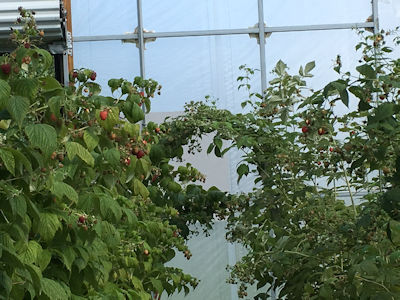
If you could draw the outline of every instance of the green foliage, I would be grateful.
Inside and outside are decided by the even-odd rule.
[[[251,106],[251,111],[242,115],[217,109],[214,102],[193,102],[188,104],[184,115],[173,120],[167,127],[172,141],[176,145],[188,144],[191,151],[199,147],[197,139],[204,134],[216,134],[207,152],[220,156],[232,147],[243,153],[242,160],[237,166],[238,179],[251,175],[257,187],[251,193],[231,197],[230,201],[217,204],[220,217],[228,216],[229,230],[227,237],[230,241],[240,243],[248,249],[248,254],[231,269],[231,283],[240,283],[239,297],[247,298],[247,286],[254,284],[258,291],[257,299],[267,299],[273,290],[282,299],[398,299],[400,295],[400,270],[399,266],[400,228],[399,200],[400,186],[400,60],[386,57],[389,51],[382,34],[375,36],[368,36],[356,47],[364,53],[356,74],[341,73],[341,61],[338,55],[335,70],[341,77],[316,91],[307,88],[307,80],[316,63],[310,62],[295,75],[289,74],[285,62],[279,61],[273,71],[275,78],[270,81],[264,96],[253,93],[241,106]],[[347,106],[353,101],[358,101],[358,110],[339,115],[334,108],[338,100]],[[254,71],[242,66],[247,75],[238,78],[240,86],[250,91],[250,87],[246,82]],[[228,148],[222,150],[222,140],[227,141]]]
[[[23,31],[13,31],[12,38],[18,45],[14,51],[0,58],[0,200],[0,299],[23,299],[27,298],[48,299],[150,299],[152,292],[171,294],[182,289],[186,292],[197,286],[197,280],[179,269],[165,266],[179,251],[189,259],[191,255],[183,237],[187,237],[188,224],[199,222],[209,227],[216,207],[204,212],[200,219],[194,214],[178,216],[177,206],[181,208],[192,200],[194,192],[204,205],[208,205],[208,193],[193,182],[203,179],[202,175],[189,165],[175,169],[168,163],[181,152],[172,151],[167,141],[168,137],[154,122],[142,128],[136,123],[144,118],[143,103],[147,113],[150,109],[150,100],[161,88],[156,81],[137,78],[132,83],[122,79],[109,81],[113,93],[120,92],[118,97],[100,97],[101,87],[95,83],[96,72],[86,69],[76,70],[71,73],[71,86],[63,87],[51,76],[52,56],[35,45],[43,34],[37,30],[31,12],[20,9]],[[219,200],[226,196],[220,192]],[[186,185],[190,179],[194,185]],[[120,117],[121,111],[126,117]]]

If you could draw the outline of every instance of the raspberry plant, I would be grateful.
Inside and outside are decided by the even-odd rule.
[[[264,95],[252,93],[242,106],[250,106],[250,112],[239,114],[217,109],[214,102],[192,102],[187,105],[185,115],[176,119],[169,125],[171,132],[181,134],[183,143],[190,143],[196,148],[196,139],[206,133],[216,134],[207,151],[222,157],[231,147],[243,152],[243,157],[237,168],[238,178],[252,175],[256,184],[252,193],[234,196],[219,211],[219,215],[228,218],[228,240],[244,245],[249,251],[231,270],[230,282],[240,284],[239,293],[240,298],[248,298],[247,286],[253,285],[257,292],[254,299],[267,299],[274,290],[280,299],[398,299],[400,295],[400,219],[399,215],[400,175],[400,60],[388,57],[392,50],[386,43],[387,36],[383,32],[374,36],[361,35],[364,40],[355,48],[363,53],[355,74],[343,72],[340,57],[336,59],[335,70],[340,78],[315,91],[308,88],[307,82],[316,63],[309,63],[296,74],[290,74],[286,65],[280,60],[273,71],[274,77]],[[358,102],[358,109],[340,114],[334,108],[338,101],[349,107],[350,101]],[[253,71],[243,66],[247,74],[238,79],[243,87],[250,89],[246,81]],[[230,146],[223,150],[223,140]],[[398,45],[398,37],[393,40]]]
[[[24,24],[22,31],[14,30],[11,36],[17,48],[9,54],[0,56],[0,299],[37,299],[150,299],[152,294],[171,293],[183,290],[187,293],[198,284],[196,279],[176,268],[165,266],[179,251],[189,259],[191,255],[183,239],[189,235],[188,224],[198,222],[211,227],[213,210],[199,218],[187,212],[187,205],[195,198],[202,204],[209,207],[225,198],[225,194],[211,189],[212,199],[196,182],[204,177],[189,165],[176,168],[169,164],[171,158],[182,156],[182,148],[169,145],[165,126],[151,123],[142,128],[136,123],[144,119],[143,105],[149,113],[152,97],[162,89],[155,80],[136,77],[133,82],[122,79],[111,79],[108,83],[114,97],[101,96],[101,87],[95,82],[96,72],[85,69],[75,70],[70,74],[71,86],[63,87],[52,75],[52,55],[40,47],[44,33],[37,29],[32,13],[20,8],[21,18],[16,22]]]

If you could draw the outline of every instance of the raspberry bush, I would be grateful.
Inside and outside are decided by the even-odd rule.
[[[0,57],[0,285],[0,299],[150,299],[152,295],[168,294],[182,290],[186,293],[198,283],[196,279],[176,268],[165,266],[179,251],[189,259],[191,255],[183,239],[189,235],[188,225],[197,221],[210,227],[212,222],[212,210],[226,195],[212,188],[212,198],[196,183],[204,177],[189,165],[176,168],[169,163],[171,159],[183,155],[182,147],[172,147],[165,126],[150,123],[142,129],[138,123],[144,118],[143,105],[149,113],[152,99],[161,88],[156,81],[136,77],[133,82],[122,79],[111,79],[108,84],[115,97],[100,96],[101,88],[95,81],[96,73],[92,70],[83,69],[70,72],[71,86],[63,87],[54,79],[52,68],[53,63],[51,54],[40,47],[44,33],[36,28],[33,13],[20,8],[21,17],[16,22],[24,24],[23,31],[14,30],[11,36],[17,48],[9,54]],[[211,210],[202,209],[203,216],[198,218],[187,209],[194,198]]]

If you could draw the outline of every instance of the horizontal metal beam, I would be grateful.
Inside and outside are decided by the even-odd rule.
[[[247,34],[260,32],[258,28],[248,28],[246,29],[230,29],[212,30],[190,31],[164,32],[152,33],[144,33],[144,38],[162,38],[179,37],[202,36],[229,35]],[[269,27],[265,27],[265,33],[284,32],[307,31],[329,30],[363,28],[374,28],[374,22],[365,22],[363,23],[353,23],[333,24],[315,25],[293,26]],[[138,39],[138,34],[134,34],[112,35],[79,36],[73,38],[73,42],[105,41],[116,40],[127,40]]]

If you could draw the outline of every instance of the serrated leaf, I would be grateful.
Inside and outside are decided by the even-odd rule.
[[[99,137],[93,133],[93,132],[89,130],[85,130],[84,133],[83,138],[86,145],[89,151],[93,151],[96,146],[98,145],[99,141]]]
[[[53,280],[46,278],[42,278],[41,283],[42,289],[42,293],[43,293],[52,300],[64,300],[69,298],[67,293],[63,286],[59,283]]]
[[[56,115],[58,117],[60,117],[60,109],[64,101],[64,97],[60,96],[52,96],[48,101],[48,105],[50,109],[50,111]]]
[[[118,222],[121,219],[122,215],[122,211],[120,206],[117,201],[116,201],[111,197],[109,195],[103,194],[99,196],[99,203],[100,211],[103,217],[106,218],[110,218],[112,215],[114,218],[114,220]]]
[[[24,217],[27,211],[27,207],[25,198],[22,195],[18,195],[13,198],[10,199],[10,205],[14,216],[18,215],[19,216]]]
[[[151,149],[149,155],[151,161],[155,164],[159,163],[162,159],[166,156],[164,146],[163,146],[159,144],[155,144],[151,146]]]
[[[40,85],[42,89],[46,92],[57,90],[62,90],[62,86],[60,84],[55,78],[51,77],[43,77],[45,78],[40,78]]]
[[[112,165],[116,166],[120,164],[120,152],[115,148],[111,148],[113,149],[108,149],[105,151],[104,152],[104,156],[107,161]]]
[[[42,58],[46,69],[51,67],[53,62],[53,56],[46,50],[40,48],[36,48],[35,50]]]
[[[15,175],[15,160],[13,155],[10,151],[0,148],[0,158],[3,162],[3,163],[6,168],[11,174]]]
[[[365,76],[366,78],[371,79],[376,79],[376,71],[372,68],[373,67],[367,64],[365,64],[363,65],[357,66],[356,69],[359,73]]]
[[[61,228],[61,224],[59,220],[57,215],[50,213],[40,213],[40,219],[35,221],[38,222],[37,226],[37,230],[41,237],[42,238],[46,241],[48,241],[52,239],[59,228]]]
[[[5,271],[0,271],[0,288],[1,292],[0,293],[0,297],[2,294],[5,298],[3,299],[8,299],[10,293],[12,288],[12,281]]]
[[[29,108],[30,102],[28,98],[20,96],[13,96],[6,102],[6,107],[8,111],[12,117],[16,122],[21,129],[21,127],[24,119],[29,111]]]
[[[66,268],[70,271],[73,263],[76,257],[76,255],[72,247],[65,247],[60,253],[62,260]]]
[[[39,87],[39,81],[35,78],[21,78],[13,81],[11,83],[12,90],[14,94],[25,97],[31,100],[36,97],[37,92]]]
[[[7,101],[9,97],[11,92],[11,88],[9,84],[5,81],[0,79],[0,109],[5,107]]]
[[[306,75],[315,68],[315,61],[313,61],[308,63],[307,63],[305,67],[304,72]]]
[[[30,264],[35,263],[42,252],[42,247],[36,241],[32,240],[26,243],[25,243],[23,247],[18,251],[19,256],[22,262],[26,264]]]
[[[131,121],[132,123],[136,123],[144,119],[145,117],[144,113],[142,109],[139,105],[135,104],[132,105],[131,116]]]
[[[76,191],[75,191],[73,187],[63,182],[56,182],[58,181],[54,182],[53,183],[50,190],[51,190],[52,193],[60,199],[62,199],[64,195],[65,196],[70,200],[75,203],[79,202],[78,201],[78,195]]]
[[[124,131],[128,133],[131,137],[135,137],[135,138],[139,137],[140,131],[140,125],[138,124],[134,124],[127,122],[125,122],[123,128]]]
[[[41,253],[41,255],[37,258],[37,262],[41,270],[44,271],[50,262],[52,256],[50,251],[46,249],[44,249]]]
[[[149,192],[145,185],[142,182],[136,178],[133,181],[133,191],[135,195],[140,195],[144,198],[146,199],[149,195]]]
[[[55,130],[52,126],[45,124],[33,124],[25,127],[25,132],[27,136],[33,147],[38,147],[45,154],[49,155],[56,149],[57,145],[57,134]]]
[[[24,170],[23,172],[22,166],[24,166],[27,172],[28,171],[30,174],[32,171],[32,166],[30,162],[24,154],[17,150],[9,148],[4,148],[11,152],[13,154],[16,164],[16,170],[20,170],[20,173],[23,174]]]
[[[67,142],[66,145],[66,149],[68,157],[71,161],[75,156],[77,156],[90,166],[94,167],[94,159],[90,152],[80,144],[75,142]]]
[[[163,283],[159,280],[154,278],[150,278],[150,280],[153,286],[158,293],[160,293],[164,290],[162,284]]]

